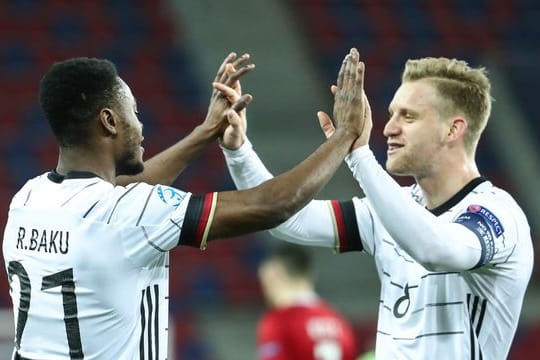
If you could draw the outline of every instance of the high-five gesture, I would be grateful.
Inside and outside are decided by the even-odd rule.
[[[117,184],[124,185],[138,181],[142,181],[153,184],[165,184],[170,185],[192,160],[198,156],[223,133],[229,124],[227,116],[229,111],[242,114],[252,98],[249,94],[236,96],[231,102],[225,94],[213,87],[208,110],[205,120],[195,128],[191,133],[169,148],[144,162],[144,172],[134,176],[119,176],[116,180]],[[246,65],[249,59],[248,53],[238,57],[234,53],[230,53],[221,64],[214,79],[213,84],[218,84],[234,92],[233,88],[238,87],[240,78],[255,68],[253,64]]]
[[[345,128],[356,128],[359,135],[362,130],[363,124],[364,104],[362,100],[364,73],[364,64],[359,61],[359,55],[356,49],[353,48],[345,58],[338,75],[337,84],[337,90],[334,99],[334,104],[333,115],[336,128],[344,127]]]
[[[219,139],[222,146],[229,149],[238,149],[244,142],[246,138],[247,127],[246,110],[242,103],[251,101],[251,97],[242,96],[242,88],[239,80],[237,80],[228,86],[222,82],[214,82],[213,87],[227,98],[230,104],[232,109],[228,111],[227,115],[228,125],[223,132]],[[233,64],[227,64],[225,71],[231,74],[237,72]]]
[[[364,91],[364,79],[365,67],[364,63],[359,60],[359,53],[354,47],[345,58],[338,74],[337,85],[332,85],[331,90],[334,97],[334,107],[333,114],[335,125],[327,113],[321,111],[317,114],[319,119],[320,125],[326,137],[330,137],[336,130],[337,127],[343,127],[349,131],[356,131],[359,137],[352,147],[353,149],[367,143],[372,128],[371,111],[369,103]]]
[[[245,65],[249,58],[249,54],[244,54],[237,58],[235,53],[231,53],[225,58],[218,71],[214,80],[214,84],[219,84],[233,88],[239,85],[239,79],[254,69],[255,65],[251,64]],[[226,95],[214,86],[211,97],[208,112],[205,120],[203,124],[208,125],[218,133],[222,134],[228,124],[226,117],[227,111],[231,108],[231,104]],[[242,96],[239,95],[232,103],[232,109],[238,112],[243,110],[251,100],[251,95],[247,94]]]

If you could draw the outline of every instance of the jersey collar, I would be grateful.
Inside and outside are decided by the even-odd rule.
[[[80,179],[97,177],[100,178],[99,176],[94,173],[86,171],[71,171],[64,175],[59,174],[55,169],[47,174],[48,179],[53,182],[57,183],[61,183],[66,179]]]
[[[472,180],[467,184],[459,191],[443,204],[433,209],[429,210],[433,215],[438,216],[444,213],[456,205],[475,188],[480,184],[488,180],[482,176],[476,178]]]

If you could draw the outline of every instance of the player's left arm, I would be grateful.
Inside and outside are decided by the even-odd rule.
[[[145,162],[143,172],[134,176],[118,176],[116,181],[119,186],[137,182],[143,182],[151,184],[160,184],[171,185],[182,171],[186,168],[189,163],[198,156],[223,133],[228,124],[225,114],[231,107],[236,111],[242,111],[252,99],[250,95],[239,96],[236,102],[232,104],[227,99],[219,90],[214,87],[211,97],[207,114],[205,120],[183,139]],[[244,65],[249,59],[249,55],[245,54],[237,58],[235,53],[231,53],[223,62],[218,70],[214,82],[228,86],[233,86],[243,76],[254,68],[254,64]]]
[[[469,204],[458,212],[453,222],[440,219],[415,201],[404,189],[399,186],[379,164],[367,145],[359,148],[349,155],[346,161],[386,229],[395,241],[412,257],[427,269],[433,271],[463,271],[480,267],[493,261],[499,260],[494,257],[508,256],[516,240],[515,220],[510,210],[494,202],[487,204]]]
[[[484,246],[475,233],[465,226],[457,223],[443,222],[413,200],[411,196],[379,165],[368,145],[372,126],[372,114],[367,97],[364,93],[365,109],[365,126],[362,134],[353,145],[353,150],[345,159],[355,178],[359,183],[375,212],[392,238],[413,258],[427,269],[433,271],[462,271],[483,265],[483,256]],[[322,117],[320,123],[326,138],[335,131],[329,118]],[[335,95],[336,87],[332,85],[331,91]]]

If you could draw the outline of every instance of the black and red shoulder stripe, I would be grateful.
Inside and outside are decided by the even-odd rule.
[[[331,200],[331,205],[334,217],[336,230],[338,238],[338,250],[340,253],[352,251],[363,251],[363,245],[360,236],[353,203],[352,200],[346,201]]]

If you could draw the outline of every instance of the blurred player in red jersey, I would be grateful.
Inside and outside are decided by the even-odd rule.
[[[258,273],[263,293],[271,309],[262,317],[258,325],[257,336],[258,356],[259,360],[354,360],[357,354],[356,342],[353,329],[344,317],[319,298],[315,291],[312,277],[311,260],[307,252],[303,249],[297,246],[289,244],[282,244],[273,249],[260,265]]]

